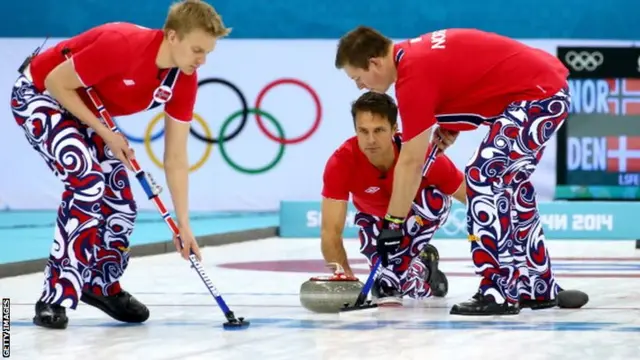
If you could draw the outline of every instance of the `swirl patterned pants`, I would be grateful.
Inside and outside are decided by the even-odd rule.
[[[433,237],[438,228],[445,223],[451,208],[451,197],[432,187],[427,187],[420,190],[414,201],[412,208],[403,227],[404,237],[398,250],[394,253],[389,255],[389,265],[381,270],[378,279],[386,284],[399,290],[405,295],[415,299],[423,299],[431,296],[431,290],[429,286],[420,275],[423,266],[417,257],[425,246]],[[355,216],[354,222],[359,227],[360,251],[368,259],[369,267],[372,268],[378,258],[376,247],[376,240],[381,230],[382,219],[372,215],[359,212]]]
[[[562,125],[567,117],[570,103],[570,97],[566,88],[550,97],[542,100],[517,102],[510,104],[501,117],[493,122],[486,136],[466,167],[467,203],[467,226],[475,270],[482,278],[479,291],[499,303],[516,302],[520,299],[554,299],[559,289],[552,272],[550,259],[544,243],[544,235],[536,202],[536,193],[529,179],[542,155],[545,144]]]
[[[11,106],[14,117],[33,149],[38,152],[64,186],[55,226],[53,243],[44,273],[45,279],[40,301],[60,305],[73,309],[77,306],[81,291],[91,291],[100,295],[113,295],[120,292],[119,280],[127,266],[129,258],[129,238],[132,232],[137,211],[126,170],[123,164],[116,159],[99,136],[62,108],[58,102],[45,93],[39,93],[25,76],[19,76],[12,90]]]

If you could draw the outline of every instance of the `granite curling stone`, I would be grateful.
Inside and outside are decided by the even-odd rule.
[[[334,277],[325,276],[327,277],[313,277],[303,283],[300,289],[300,302],[303,307],[313,312],[320,313],[339,313],[345,303],[354,303],[361,291],[364,285],[362,282],[356,279],[337,279]]]
[[[588,295],[582,291],[576,290],[562,290],[557,295],[557,303],[558,307],[562,308],[577,309],[582,307],[588,303],[589,299]]]

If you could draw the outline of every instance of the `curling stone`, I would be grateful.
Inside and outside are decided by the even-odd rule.
[[[587,294],[581,291],[577,290],[561,290],[557,295],[557,303],[558,307],[562,308],[577,309],[583,307],[590,300]]]
[[[319,277],[313,277],[303,283],[300,289],[300,302],[303,307],[313,312],[320,313],[339,313],[345,303],[354,303],[361,291],[364,285],[362,282],[356,279],[351,280],[347,279],[337,279],[331,276],[321,276]]]

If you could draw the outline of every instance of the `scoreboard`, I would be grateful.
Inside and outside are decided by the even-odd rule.
[[[558,57],[570,71],[569,84],[571,99],[570,116],[558,133],[557,174],[556,199],[582,199],[633,200],[640,199],[640,48],[574,48],[558,48]]]

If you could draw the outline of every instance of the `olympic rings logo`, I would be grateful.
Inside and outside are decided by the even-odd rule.
[[[568,52],[565,56],[565,61],[576,71],[580,71],[584,70],[589,71],[593,71],[599,66],[603,63],[604,59],[603,54],[598,51],[591,53],[584,51],[577,52],[572,50]]]
[[[191,135],[206,145],[203,153],[197,161],[189,167],[189,172],[193,172],[201,168],[210,157],[214,143],[218,144],[222,158],[229,166],[239,172],[247,174],[258,174],[266,172],[274,168],[283,158],[286,145],[298,144],[310,138],[319,128],[322,118],[322,106],[317,92],[306,83],[300,80],[291,78],[281,78],[267,84],[257,95],[254,105],[250,107],[244,94],[236,85],[224,79],[218,78],[209,78],[199,81],[198,88],[208,85],[218,84],[229,88],[240,100],[241,108],[229,115],[224,120],[218,133],[214,136],[208,124],[200,114],[194,113],[194,121],[203,129],[203,133],[198,132],[192,125],[189,131]],[[286,139],[282,124],[272,114],[261,108],[263,102],[268,92],[278,86],[287,84],[300,87],[310,95],[316,108],[314,120],[310,129],[299,136]],[[225,144],[238,136],[246,126],[250,115],[254,116],[259,129],[267,138],[280,145],[278,151],[274,159],[264,166],[254,168],[250,168],[239,164],[230,157]],[[144,144],[145,149],[151,161],[158,167],[163,169],[163,163],[153,151],[151,144],[164,136],[164,128],[154,132],[155,127],[164,116],[163,111],[151,119],[146,128],[143,137],[137,137],[125,132],[119,127],[120,132],[131,142]],[[265,125],[263,117],[271,123],[276,129],[277,134],[271,133]],[[232,131],[228,133],[229,128],[236,119],[240,119],[239,125]]]

